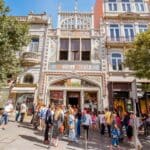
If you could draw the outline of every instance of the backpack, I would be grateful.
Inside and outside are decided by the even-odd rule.
[[[87,119],[85,114],[84,116],[83,114],[81,121],[82,119],[82,123],[85,123]]]
[[[48,109],[46,112],[45,119],[45,123],[48,124],[52,124],[52,114],[50,110]]]

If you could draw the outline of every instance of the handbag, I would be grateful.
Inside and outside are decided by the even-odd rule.
[[[62,125],[59,127],[59,131],[61,134],[64,133],[64,125]]]

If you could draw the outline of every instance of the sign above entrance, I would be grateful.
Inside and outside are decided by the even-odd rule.
[[[49,70],[73,70],[88,71],[100,71],[101,70],[100,65],[101,64],[80,64],[82,63],[78,64],[65,64],[59,63],[61,64],[57,63],[58,64],[54,63],[50,63],[49,66]]]

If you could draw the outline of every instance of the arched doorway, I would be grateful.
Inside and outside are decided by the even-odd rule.
[[[101,95],[100,86],[97,84],[89,80],[81,78],[72,77],[68,78],[62,79],[55,81],[51,82],[48,90],[49,90],[50,103],[56,103],[54,104],[61,103],[67,106],[68,105],[77,106],[81,108],[82,109],[86,107],[87,108],[89,108],[93,110],[96,109],[98,109],[100,104],[100,99]]]

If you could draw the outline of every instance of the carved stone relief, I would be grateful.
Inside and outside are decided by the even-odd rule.
[[[49,53],[49,60],[50,62],[55,61],[56,61],[57,45],[57,38],[51,38],[50,40]]]

